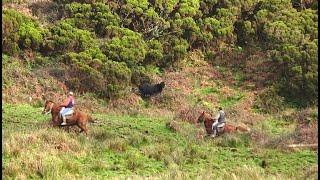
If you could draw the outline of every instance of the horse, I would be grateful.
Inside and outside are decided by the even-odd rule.
[[[66,118],[67,125],[64,126],[71,126],[76,125],[82,130],[79,132],[84,132],[86,136],[88,134],[88,130],[87,126],[88,122],[93,122],[94,124],[94,119],[93,121],[92,117],[85,113],[77,110],[73,110],[75,111],[70,115],[67,115]],[[62,127],[61,124],[63,121],[60,114],[60,111],[62,107],[50,100],[46,100],[45,103],[44,108],[42,112],[42,114],[47,114],[51,113],[52,117],[52,119],[51,120],[54,126],[58,126]]]
[[[203,111],[199,117],[198,116],[197,123],[199,123],[203,122],[208,136],[213,134],[212,124],[216,121],[216,119],[211,117],[211,115],[210,115],[204,111]],[[249,132],[250,130],[251,129],[239,126],[235,126],[230,124],[226,124],[223,128],[219,128],[218,126],[218,130],[217,135],[220,135],[224,133],[231,133],[239,131],[244,132]]]

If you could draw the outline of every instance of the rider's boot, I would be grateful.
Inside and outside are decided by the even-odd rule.
[[[62,116],[63,121],[61,125],[67,125],[66,121],[66,117],[64,116]]]

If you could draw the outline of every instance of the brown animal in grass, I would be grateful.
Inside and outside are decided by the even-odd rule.
[[[84,132],[87,136],[88,132],[88,130],[87,126],[88,122],[94,122],[92,118],[87,114],[83,112],[76,110],[74,110],[73,114],[68,116],[66,116],[66,120],[67,124],[66,126],[71,126],[76,125],[82,130],[79,132]],[[51,120],[54,126],[61,126],[62,121],[63,121],[60,115],[60,111],[62,107],[58,106],[60,105],[53,102],[54,101],[47,100],[45,103],[44,108],[42,114],[49,114],[51,111],[52,119],[53,120]]]
[[[207,134],[209,135],[213,134],[212,124],[217,120],[213,118],[212,119],[211,115],[210,115],[204,111],[203,111],[199,117],[198,116],[197,123],[201,123],[202,122],[204,123]],[[226,124],[222,130],[220,132],[218,128],[218,135],[220,134],[227,133],[231,133],[239,131],[244,132],[249,132],[250,130],[251,129],[239,126],[235,126],[230,124]]]

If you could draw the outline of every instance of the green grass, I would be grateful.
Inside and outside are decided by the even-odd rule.
[[[225,107],[229,107],[234,105],[239,102],[239,101],[243,99],[244,96],[245,95],[239,92],[238,91],[235,95],[235,96],[230,97],[222,98],[219,103],[221,105],[219,106]]]
[[[270,117],[270,118],[267,119],[256,124],[256,126],[260,128],[262,132],[263,131],[264,131],[269,135],[273,137],[275,137],[291,133],[293,132],[295,128],[295,124],[289,121],[286,121],[282,119],[275,119]]]
[[[215,87],[205,87],[207,88],[203,88],[200,90],[202,95],[207,95],[212,93],[217,94],[219,94],[219,89]]]
[[[231,179],[233,173],[240,178],[252,177],[251,179],[276,177],[303,177],[306,173],[304,169],[317,165],[317,156],[316,152],[306,150],[295,152],[284,152],[274,149],[262,149],[258,151],[254,150],[250,136],[237,134],[221,136],[214,140],[205,138],[201,140],[196,139],[197,129],[192,125],[181,121],[176,132],[165,125],[172,120],[162,116],[154,117],[139,115],[134,116],[111,114],[92,114],[101,124],[90,124],[88,140],[84,135],[73,131],[69,132],[58,128],[53,128],[48,125],[51,116],[41,114],[41,108],[36,108],[25,104],[15,105],[3,104],[3,138],[2,155],[3,165],[2,174],[5,179],[15,178],[74,179],[84,179],[88,177],[95,179],[135,177],[139,180],[143,177],[151,177],[163,179],[193,179],[198,178]],[[266,169],[260,168],[261,160],[265,160],[269,163]]]

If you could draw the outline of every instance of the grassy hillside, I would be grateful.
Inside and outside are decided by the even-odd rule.
[[[62,100],[65,85],[46,72],[50,65],[45,68],[31,67],[27,68],[18,61],[5,64],[6,82],[8,82],[4,89],[3,120],[3,176],[7,179],[13,178],[80,179],[103,179],[107,178],[124,179],[131,177],[137,179],[145,178],[156,179],[193,179],[197,178],[206,179],[234,179],[235,177],[243,179],[286,179],[290,178],[303,179],[308,178],[313,179],[317,177],[317,151],[305,149],[297,150],[288,149],[284,146],[293,143],[317,143],[317,108],[298,109],[294,107],[287,107],[277,114],[264,113],[254,107],[257,96],[247,85],[249,82],[241,78],[241,73],[207,63],[193,52],[189,58],[185,59],[185,64],[193,64],[178,71],[166,72],[162,77],[166,82],[166,87],[162,94],[154,97],[149,100],[143,100],[133,92],[127,98],[108,101],[99,98],[93,94],[76,94],[77,108],[91,114],[102,123],[90,125],[88,139],[75,128],[68,130],[52,128],[49,124],[50,116],[41,115],[43,103],[42,94],[57,102]],[[215,139],[203,138],[205,134],[203,127],[195,128],[194,122],[203,109],[215,114],[215,108],[220,105],[224,106],[227,113],[228,123],[248,126],[253,130],[247,134],[231,134],[222,136]],[[154,80],[160,79],[159,75],[154,75]]]
[[[315,169],[317,165],[317,152],[305,150],[291,152],[269,147],[259,147],[251,139],[249,134],[241,134],[225,135],[214,140],[210,139],[197,139],[199,130],[189,123],[179,122],[173,127],[169,125],[171,117],[157,117],[140,115],[134,116],[111,114],[94,114],[94,117],[100,120],[101,124],[91,124],[88,139],[82,134],[78,134],[74,129],[68,132],[50,127],[48,121],[49,117],[41,114],[41,108],[24,104],[16,105],[4,104],[3,111],[3,175],[4,179],[13,178],[23,178],[68,179],[89,177],[94,179],[134,177],[138,179],[145,177],[165,179],[205,178],[216,177],[229,179],[235,177],[249,179],[277,178],[281,179],[290,177],[300,179],[307,177],[311,179],[316,177]],[[266,167],[262,167],[262,161],[266,161]],[[270,126],[265,129],[271,131]]]
[[[134,0],[112,1],[73,0],[25,1],[6,0],[3,5],[2,37],[2,117],[2,155],[3,165],[2,172],[4,179],[253,179],[318,179],[318,150],[305,148],[289,149],[287,144],[318,144],[318,28],[317,1],[265,0],[239,1],[224,1],[175,0],[161,1]],[[69,90],[75,91],[76,108],[91,114],[100,123],[90,124],[88,137],[78,133],[77,127],[67,129],[50,127],[50,115],[41,115],[45,99],[61,102]],[[196,127],[194,123],[203,110],[215,115],[218,106],[223,106],[227,116],[227,123],[249,127],[251,131],[247,133],[226,134],[213,139],[205,137],[204,126]],[[149,99],[143,99],[131,90],[143,82],[157,83],[162,81],[166,84],[162,93]]]

